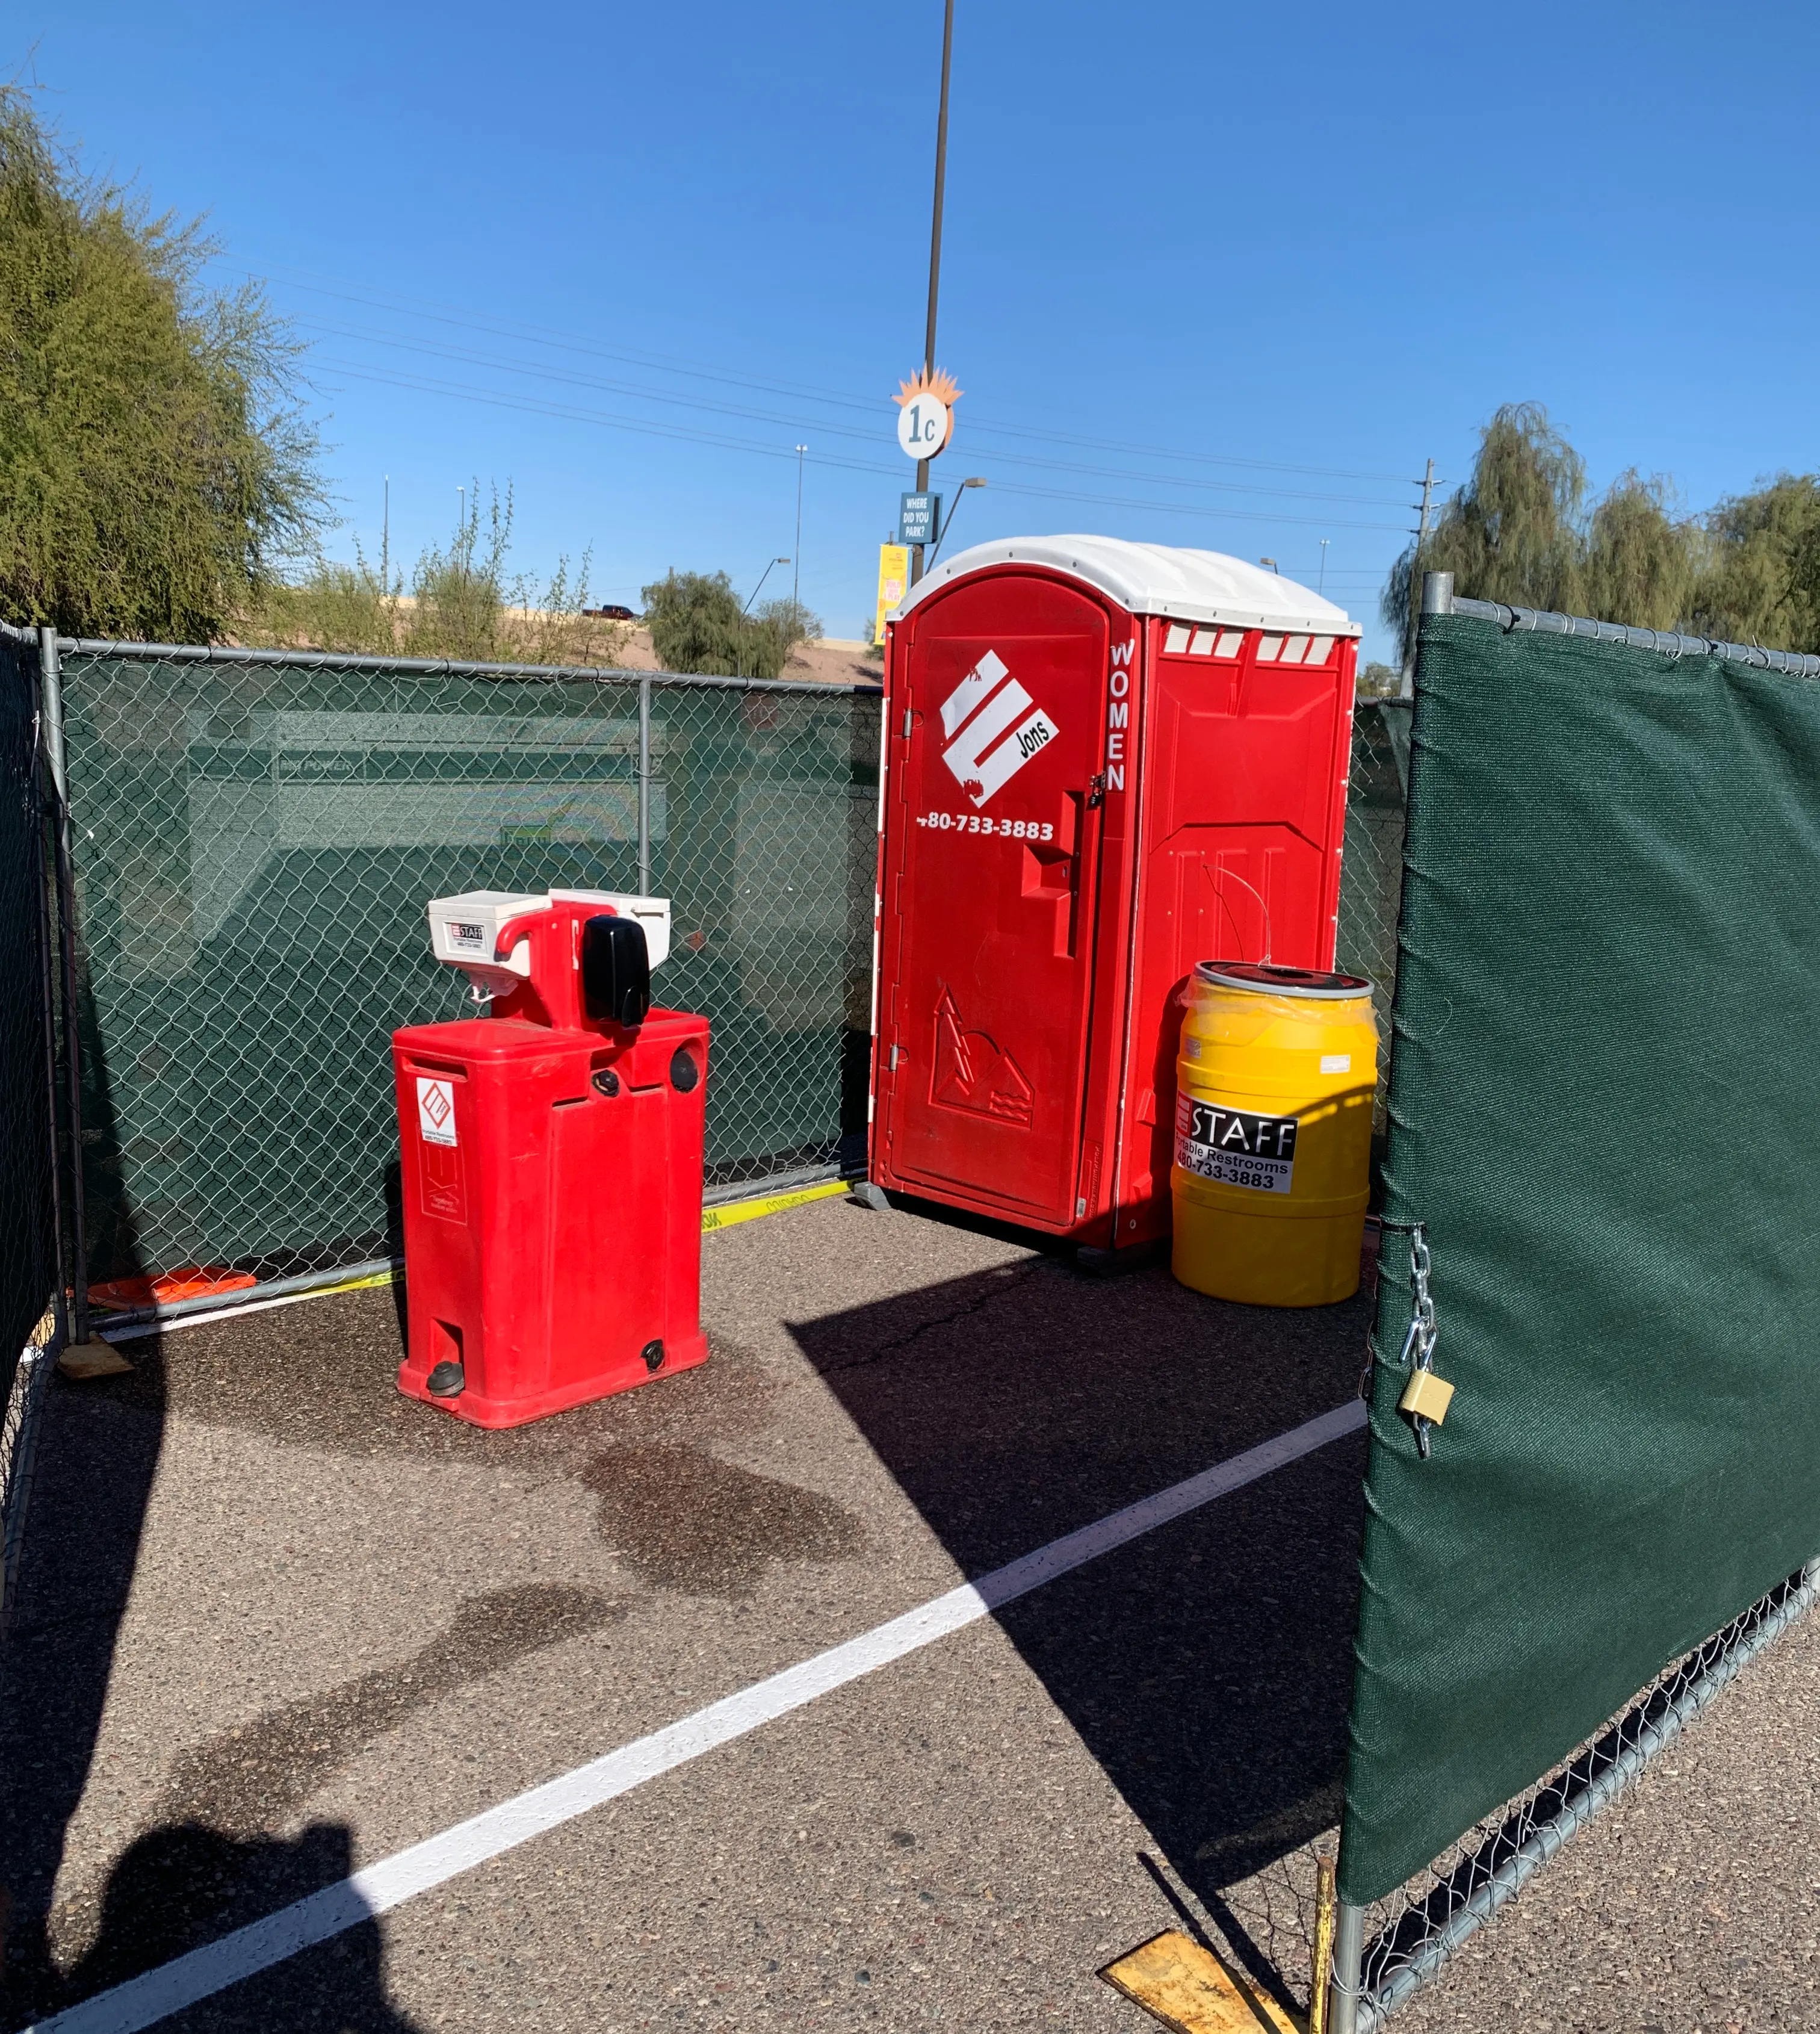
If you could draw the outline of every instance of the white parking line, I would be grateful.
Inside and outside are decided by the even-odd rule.
[[[606,1803],[971,1623],[1052,1580],[1364,1426],[1366,1408],[1356,1400],[1057,1540],[840,1645],[793,1666],[361,1871],[349,1878],[24,2030],[25,2034],[130,2034],[392,1908]]]

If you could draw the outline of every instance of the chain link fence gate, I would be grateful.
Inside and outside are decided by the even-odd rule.
[[[714,1026],[706,1164],[710,1201],[863,1163],[879,700],[870,688],[77,642],[63,646],[63,690],[82,950],[83,1170],[91,1282],[103,1304],[146,1304],[150,1278],[188,1272],[266,1287],[385,1266],[400,1254],[389,1038],[395,1028],[471,1011],[465,978],[431,958],[424,905],[468,888],[647,890],[673,900],[673,949],[654,985],[660,1002],[707,1013]]]
[[[1387,1268],[1374,1331],[1368,1519],[1330,2000],[1334,2034],[1375,2029],[1820,1595],[1811,1355],[1820,1269],[1808,1217],[1820,1086],[1799,1025],[1820,973],[1811,898],[1820,873],[1820,659],[1456,599],[1447,574],[1425,583],[1391,1147],[1387,1166]],[[1443,1372],[1458,1398],[1429,1454],[1398,1411],[1417,1233],[1432,1252]],[[1687,1137],[1685,1097],[1727,1128],[1718,1148]]]

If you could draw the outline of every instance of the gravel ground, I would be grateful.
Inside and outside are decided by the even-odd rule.
[[[1219,1306],[1182,1291],[1159,1269],[1103,1283],[988,1231],[830,1200],[705,1239],[704,1314],[715,1354],[703,1369],[511,1434],[481,1434],[396,1394],[397,1300],[384,1291],[331,1297],[137,1345],[133,1377],[49,1395],[18,1616],[0,1685],[0,1863],[9,1897],[6,2027],[120,1980],[1345,1400],[1357,1383],[1364,1303],[1295,1315]],[[171,2021],[172,2027],[383,2029],[1049,2026],[1140,2033],[1146,2017],[1094,1978],[1099,1965],[1165,1925],[1197,1926],[1291,1998],[1304,1994],[1312,1857],[1337,1816],[1355,1595],[1363,1440],[1342,1441],[1068,1576],[983,1621]],[[1792,2028],[1811,2024],[1813,1892],[1796,1826],[1812,1811],[1814,1635],[1800,1629],[1772,1651],[1633,1797],[1574,1845],[1399,2023],[1488,2029]]]

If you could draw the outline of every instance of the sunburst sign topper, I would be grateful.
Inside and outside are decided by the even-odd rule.
[[[900,407],[898,433],[899,445],[907,456],[919,461],[934,458],[945,448],[952,434],[953,405],[963,392],[946,371],[937,367],[932,374],[925,369],[900,385],[900,392],[893,398]]]

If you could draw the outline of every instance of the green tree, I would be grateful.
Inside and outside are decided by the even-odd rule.
[[[673,569],[662,580],[643,588],[643,596],[655,651],[664,669],[684,673],[775,678],[780,674],[797,643],[821,634],[821,623],[806,608],[788,599],[765,603],[752,614],[742,615],[739,597],[726,573],[678,572]]]
[[[1538,404],[1527,403],[1500,407],[1484,430],[1471,477],[1444,505],[1425,544],[1408,549],[1394,565],[1381,602],[1382,617],[1410,653],[1422,574],[1435,570],[1453,572],[1458,593],[1478,599],[1575,612],[1580,587],[1580,548],[1577,525],[1585,492],[1585,463]]]
[[[1469,597],[1666,630],[1684,625],[1708,542],[1698,524],[1676,513],[1672,485],[1661,475],[1646,477],[1634,468],[1619,476],[1587,512],[1585,463],[1538,403],[1500,407],[1484,431],[1470,479],[1444,505],[1425,544],[1408,549],[1394,566],[1380,605],[1383,618],[1411,652],[1421,575],[1436,570],[1453,572],[1457,593]]]
[[[1699,531],[1685,519],[1676,517],[1672,486],[1661,475],[1645,478],[1633,468],[1619,478],[1595,508],[1584,537],[1580,574],[1585,613],[1593,618],[1623,622],[1630,626],[1667,631],[1679,629],[1690,611],[1701,544]]]
[[[325,516],[315,434],[298,400],[299,346],[256,284],[211,294],[200,280],[215,247],[195,223],[157,213],[129,188],[87,178],[39,122],[28,95],[10,86],[0,92],[0,603],[15,621],[54,623],[69,633],[195,641],[214,640],[290,559],[313,550]]]
[[[1820,651],[1820,477],[1783,473],[1747,494],[1725,498],[1706,517],[1706,551],[1691,593],[1690,627],[1697,632],[1721,640],[1811,652]]]

